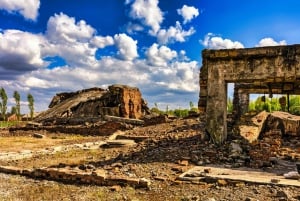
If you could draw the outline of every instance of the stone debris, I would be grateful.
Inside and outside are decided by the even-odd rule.
[[[296,180],[300,179],[300,174],[296,171],[292,171],[290,172],[289,172],[283,175],[286,179],[296,179]]]
[[[300,182],[296,180],[291,180],[289,177],[288,179],[283,176],[278,176],[277,174],[264,172],[257,170],[256,171],[252,169],[251,170],[243,168],[235,169],[230,169],[219,167],[209,167],[210,171],[206,171],[208,167],[202,166],[195,166],[186,172],[180,175],[177,179],[184,181],[204,181],[210,183],[216,183],[220,185],[225,185],[228,183],[233,183],[237,181],[240,182],[244,182],[258,184],[275,184],[271,181],[275,179],[277,180],[277,185],[286,186],[295,186],[300,187]]]
[[[299,128],[300,122],[300,116],[293,115],[289,113],[285,112],[282,112],[276,111],[271,113],[270,114],[266,122],[265,129],[266,132],[277,129],[281,131],[282,132],[282,136],[299,136],[300,134],[300,126]]]
[[[134,125],[143,125],[144,123],[144,121],[143,120],[135,119],[126,118],[114,116],[105,115],[104,118],[104,120],[109,121],[114,121],[119,122],[126,123]]]
[[[46,136],[42,134],[38,133],[34,133],[33,136],[35,138],[45,138]]]
[[[240,118],[239,127],[239,134],[246,139],[251,143],[257,140],[264,127],[263,127],[266,120],[269,115],[269,113],[265,111],[263,111],[258,114],[250,118],[246,118],[248,117],[245,115]]]
[[[255,140],[251,143],[243,137],[232,134],[231,140],[226,142],[223,146],[216,146],[210,143],[208,138],[201,138],[203,125],[201,119],[174,119],[167,123],[156,125],[136,127],[127,131],[123,130],[116,130],[105,140],[97,142],[52,147],[46,150],[46,153],[62,152],[74,149],[88,149],[113,148],[109,150],[103,150],[103,152],[107,151],[115,153],[113,157],[105,156],[95,160],[93,164],[83,164],[70,168],[60,165],[53,167],[43,168],[49,170],[47,174],[51,175],[50,180],[65,181],[58,178],[61,177],[67,177],[66,182],[71,182],[69,176],[61,176],[64,175],[81,175],[84,179],[78,183],[84,183],[93,184],[94,180],[90,177],[97,174],[102,175],[104,170],[109,186],[113,185],[117,185],[121,186],[125,183],[134,186],[138,183],[151,183],[151,179],[140,180],[138,174],[141,177],[150,178],[157,182],[171,183],[175,185],[179,185],[186,182],[199,185],[209,185],[222,187],[229,186],[243,187],[249,183],[256,183],[256,181],[248,180],[243,178],[248,174],[244,172],[240,174],[236,173],[230,174],[225,171],[217,174],[211,165],[222,165],[222,169],[229,169],[247,167],[251,168],[256,167],[269,172],[275,171],[271,176],[266,172],[261,172],[267,176],[261,184],[284,186],[287,179],[283,177],[283,173],[278,174],[277,170],[284,170],[285,172],[295,170],[295,163],[300,152],[299,140],[297,136],[293,136],[290,138],[283,138],[282,134],[277,130],[262,134]],[[147,164],[152,163],[172,164],[167,167],[160,167],[164,170],[168,169],[169,174],[162,174],[158,171],[151,172],[150,169],[145,168],[142,174],[136,171],[138,164]],[[200,164],[205,167],[202,171],[189,171],[190,168]],[[35,169],[34,173],[38,177],[44,170]],[[118,146],[123,148],[122,153],[116,154],[119,149],[113,149]],[[32,170],[23,169],[23,174],[31,174]],[[32,151],[33,156],[39,153]],[[255,179],[258,175],[250,175]],[[288,179],[292,181],[299,183],[299,181]],[[74,183],[76,183],[76,179],[72,178]],[[180,176],[184,174],[184,178]],[[178,176],[178,180],[174,179]]]
[[[137,188],[150,188],[151,182],[150,180],[143,178],[135,178],[127,177],[123,175],[111,175],[106,171],[102,169],[86,169],[82,170],[78,168],[72,168],[67,166],[63,168],[44,168],[28,169],[24,169],[16,167],[8,166],[0,166],[0,172],[10,174],[22,175],[33,178],[47,179],[49,180],[60,181],[68,183],[73,183],[88,184],[106,186],[115,186],[117,185],[124,186],[128,185]]]

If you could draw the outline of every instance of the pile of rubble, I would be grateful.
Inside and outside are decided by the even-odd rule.
[[[36,122],[40,122],[44,124],[57,124],[70,123],[78,121],[77,124],[81,123],[82,119],[86,121],[93,120],[102,120],[105,115],[110,115],[119,117],[139,119],[150,112],[146,102],[142,97],[141,93],[138,88],[125,85],[110,85],[107,90],[99,88],[94,88],[86,89],[75,92],[67,92],[56,94],[49,105],[49,109],[38,115],[35,119]]]

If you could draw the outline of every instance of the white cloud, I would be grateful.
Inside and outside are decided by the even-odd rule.
[[[116,34],[114,37],[115,42],[117,49],[118,47],[118,51],[117,55],[122,59],[127,60],[131,60],[135,59],[138,55],[137,50],[137,41],[132,39],[132,38],[123,33],[121,34]]]
[[[0,3],[0,9],[3,9],[11,13],[14,12],[18,12],[22,15],[27,19],[36,20],[36,19],[38,15],[38,10],[40,6],[40,0],[1,0]]]
[[[198,68],[197,63],[196,61],[193,61],[189,62],[174,62],[170,64],[169,64],[168,68],[164,67],[150,68],[151,70],[151,74],[150,72],[151,78],[152,86],[158,86],[156,87],[160,89],[158,90],[166,91],[191,92],[195,92],[199,89],[198,82]]]
[[[49,18],[47,26],[47,33],[46,33],[49,40],[54,43],[64,43],[69,42],[67,43],[82,42],[87,42],[94,35],[95,31],[96,30],[89,25],[83,20],[81,20],[76,23],[75,18],[71,17],[68,16],[62,13],[58,14],[56,14],[53,16]]]
[[[41,50],[42,46],[46,44],[46,42],[43,36],[17,30],[6,30],[2,33],[0,33],[0,66],[1,68],[12,72],[12,75],[24,72],[33,70],[37,68],[45,66],[46,63],[42,60],[43,55]]]
[[[157,35],[158,41],[161,44],[166,44],[172,42],[184,42],[186,41],[186,37],[188,37],[195,33],[195,31],[193,27],[192,27],[187,31],[183,30],[181,25],[177,20],[175,28],[174,26],[169,27],[169,29],[160,29]]]
[[[163,20],[163,14],[159,7],[158,6],[158,0],[135,0],[133,4],[131,6],[131,10],[129,14],[133,19],[136,19],[141,20],[144,25],[148,26],[152,29],[149,34],[155,35],[158,31],[160,29],[160,25]],[[126,1],[127,4],[130,1]]]
[[[231,49],[240,48],[244,48],[244,45],[241,43],[237,41],[233,41],[229,39],[224,39],[220,37],[214,36],[214,34],[210,33],[208,33],[205,37],[203,41],[201,39],[200,43],[206,48],[211,49]]]
[[[46,81],[35,77],[28,77],[24,80],[24,84],[28,87],[37,87],[38,85],[38,88],[42,88],[47,89],[45,88],[53,87],[53,84],[52,86],[51,82]]]
[[[271,38],[267,37],[269,38],[264,38],[260,40],[258,44],[257,43],[256,47],[271,46],[286,45],[287,45],[286,41],[284,40],[277,42],[272,38]]]
[[[97,67],[97,61],[95,55],[97,48],[98,47],[111,44],[111,38],[105,38],[101,42],[101,37],[94,36],[95,32],[95,29],[82,20],[76,22],[74,18],[66,15],[62,13],[58,15],[56,14],[49,18],[47,26],[46,37],[48,40],[50,45],[44,48],[45,53],[49,56],[59,56],[63,58],[69,66],[80,66]],[[104,42],[101,44],[99,43]]]
[[[134,32],[139,32],[144,30],[144,27],[139,24],[130,22],[126,25],[126,29],[127,33],[132,34],[136,33]]]
[[[91,42],[91,44],[99,48],[105,48],[107,46],[113,45],[114,43],[114,39],[110,36],[103,37],[101,36],[94,36],[96,37],[92,38],[90,42]]]
[[[28,92],[32,93],[36,100],[36,111],[46,109],[51,99],[56,93],[66,91],[74,91],[95,86],[104,88],[112,84],[119,83],[139,87],[145,99],[149,101],[165,100],[174,101],[174,97],[184,100],[187,104],[190,100],[185,100],[187,94],[198,99],[198,69],[197,62],[193,61],[188,61],[184,51],[177,52],[164,45],[153,44],[146,52],[146,59],[142,59],[138,58],[137,46],[137,41],[123,33],[117,34],[113,36],[97,36],[93,27],[82,21],[76,22],[75,19],[64,14],[60,14],[54,16],[49,19],[47,29],[45,35],[35,34],[14,30],[4,30],[0,35],[0,78],[7,80],[7,74],[15,75],[14,81],[4,81],[0,79],[0,85],[12,93],[17,89],[25,97]],[[56,68],[50,69],[44,68],[47,64],[42,58],[60,56],[67,63]],[[98,60],[94,57],[98,48],[104,48],[109,45],[115,45],[117,52],[114,56],[103,56]],[[14,69],[12,64],[17,61],[23,62]],[[9,61],[7,64],[3,61]]]
[[[172,50],[169,48],[165,46],[162,46],[158,48],[158,44],[154,43],[147,51],[146,54],[148,63],[151,65],[156,66],[167,66],[169,61],[170,61],[174,58],[177,57],[177,52]]]
[[[177,9],[177,13],[183,17],[184,21],[183,23],[185,24],[191,21],[191,20],[199,15],[199,13],[198,9],[192,6],[188,6],[184,5],[181,9]]]

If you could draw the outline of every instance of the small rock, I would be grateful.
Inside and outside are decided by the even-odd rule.
[[[298,172],[294,171],[290,172],[289,172],[283,175],[286,179],[300,179],[300,174]]]
[[[239,144],[238,144],[234,142],[233,142],[229,145],[231,145],[232,151],[234,153],[241,153],[242,151],[242,149]]]
[[[223,179],[220,179],[217,181],[218,185],[223,186],[227,185],[227,181]]]
[[[259,201],[257,199],[249,197],[248,197],[244,200],[247,201]]]
[[[161,181],[166,181],[167,179],[168,178],[157,176],[153,178],[156,180]]]
[[[122,163],[118,162],[111,164],[111,167],[119,167],[119,168],[123,167]]]
[[[275,178],[271,179],[271,182],[274,183],[279,183],[281,181],[278,179],[273,179]]]
[[[184,166],[188,166],[189,164],[188,160],[182,160],[177,162],[179,163],[177,164]]]
[[[151,181],[145,178],[141,178],[140,180],[139,178],[139,186],[143,188],[148,188],[149,190],[151,183]]]
[[[177,167],[172,167],[171,170],[176,172],[179,173],[183,173],[184,172],[182,167],[176,166]]]
[[[45,138],[45,135],[37,133],[34,133],[33,136],[35,138]]]
[[[111,186],[110,189],[111,191],[118,192],[122,190],[122,187],[118,185],[113,185],[115,186]]]
[[[201,160],[196,163],[196,164],[200,166],[204,165],[204,161]]]
[[[284,200],[288,200],[289,196],[287,192],[280,190],[282,191],[279,191],[277,192],[276,197],[279,197],[281,201],[283,198]]]
[[[86,165],[82,164],[77,167],[81,170],[86,170],[87,169]]]
[[[276,157],[270,157],[269,160],[271,163],[275,165],[276,164],[278,164],[278,158]]]
[[[206,173],[211,173],[212,172],[211,168],[205,168],[204,171]]]
[[[243,182],[239,182],[234,185],[237,187],[244,187],[245,185],[245,183]]]

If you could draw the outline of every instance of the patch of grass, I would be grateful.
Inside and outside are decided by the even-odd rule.
[[[26,125],[26,121],[0,121],[0,128],[6,128],[14,126],[24,126]]]

